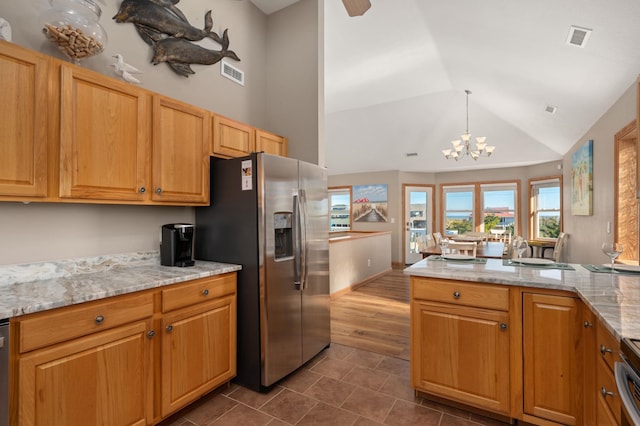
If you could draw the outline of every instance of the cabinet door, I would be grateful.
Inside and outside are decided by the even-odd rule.
[[[411,306],[412,354],[411,366],[412,386],[418,390],[492,411],[506,414],[510,412],[509,348],[508,313],[499,311],[417,301],[413,301]]]
[[[218,115],[214,115],[213,122],[213,155],[229,158],[246,156],[255,150],[255,131],[253,127]]]
[[[537,417],[568,425],[581,424],[581,416],[583,391],[581,386],[583,353],[581,342],[582,326],[579,301],[570,297],[524,293],[523,298],[523,336],[524,366],[524,412]]]
[[[45,197],[47,193],[47,147],[48,135],[47,126],[48,98],[47,94],[48,64],[47,60],[40,56],[17,47],[9,43],[0,42],[0,91],[2,98],[0,111],[0,195],[34,197]]]
[[[60,197],[92,199],[139,201],[146,198],[146,184],[149,156],[150,111],[147,92],[132,85],[121,82],[75,67],[62,65],[61,74],[60,181]]]
[[[151,340],[146,336],[150,326],[150,321],[135,323],[35,351],[20,358],[19,363],[19,425],[56,425],[75,426],[98,425],[145,425],[152,420],[152,414]]]
[[[256,151],[285,157],[288,156],[288,142],[286,138],[272,133],[261,130],[256,130]]]
[[[233,295],[166,314],[163,318],[162,349],[162,418],[181,408],[210,390],[231,379],[236,375],[236,297]]]
[[[159,96],[154,96],[153,107],[153,129],[152,166],[153,186],[152,201],[175,202],[189,204],[208,204],[209,198],[209,152],[211,140],[210,133],[210,114],[206,111],[183,103]]]

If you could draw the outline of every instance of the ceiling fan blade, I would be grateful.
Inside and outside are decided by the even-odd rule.
[[[342,0],[347,12],[350,17],[358,16],[362,16],[371,6],[370,0]]]

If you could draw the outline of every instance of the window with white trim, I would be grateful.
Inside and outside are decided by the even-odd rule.
[[[351,228],[351,216],[350,212],[351,202],[351,187],[334,187],[328,189],[328,195],[330,215],[330,232],[340,232],[349,231]]]
[[[474,229],[474,186],[470,185],[464,185],[460,186],[443,186],[443,207],[444,215],[443,226],[445,235],[463,234]]]
[[[530,180],[530,215],[531,221],[530,226],[531,238],[536,239],[552,239],[557,238],[561,230],[562,222],[562,211],[561,207],[562,193],[561,176],[535,180]]]

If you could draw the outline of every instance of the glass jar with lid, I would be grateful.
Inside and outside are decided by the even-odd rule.
[[[83,59],[93,56],[102,52],[107,44],[107,35],[104,29],[98,22],[102,12],[99,6],[92,0],[49,0],[51,8],[43,13],[40,20],[44,23],[42,30],[47,39],[56,45],[63,54],[76,63]]]

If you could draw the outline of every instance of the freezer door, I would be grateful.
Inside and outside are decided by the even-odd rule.
[[[289,158],[260,154],[257,157],[257,166],[259,194],[258,206],[265,247],[260,289],[261,341],[261,350],[263,362],[262,375],[262,385],[268,387],[299,367],[302,363],[301,318],[301,290],[296,288],[294,274],[297,257],[293,248],[296,213],[295,200],[298,194],[298,162]]]
[[[303,232],[306,245],[306,253],[304,257],[306,274],[303,280],[302,301],[302,362],[306,362],[330,344],[329,255],[328,237],[329,227],[329,215],[327,181],[327,174],[325,169],[309,163],[299,162],[299,173],[301,208],[304,213],[303,222],[306,228]]]

